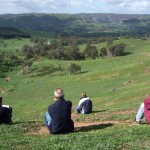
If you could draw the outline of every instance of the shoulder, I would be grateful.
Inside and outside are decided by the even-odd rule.
[[[91,100],[87,97],[85,98],[80,99],[80,101],[81,103],[86,101],[89,100]]]
[[[65,101],[66,105],[71,106],[72,106],[72,102],[70,101]]]
[[[0,108],[1,110],[2,111],[4,112],[2,113],[10,113],[11,112],[11,108],[3,107]]]
[[[66,103],[73,103],[69,100],[67,100]]]
[[[48,106],[48,109],[52,109],[54,106],[55,104],[55,103]]]

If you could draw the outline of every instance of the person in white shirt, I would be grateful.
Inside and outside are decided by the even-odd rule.
[[[76,108],[75,112],[78,113],[87,114],[92,113],[92,102],[88,96],[87,98],[86,92],[82,92],[81,95],[81,96],[78,106]]]

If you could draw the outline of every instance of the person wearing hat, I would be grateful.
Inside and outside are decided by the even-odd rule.
[[[12,116],[12,107],[8,105],[3,105],[3,99],[4,98],[0,97],[0,124],[4,124],[2,123],[7,124],[11,124],[12,122],[11,118]]]
[[[69,133],[74,131],[74,123],[71,118],[71,113],[72,103],[70,101],[66,101],[64,98],[64,93],[62,89],[61,88],[57,88],[54,92],[54,103],[48,107],[48,112],[45,113],[45,124],[48,128],[50,132],[50,133],[55,134],[64,134]]]
[[[81,95],[81,96],[78,106],[76,108],[75,112],[78,113],[87,114],[92,113],[92,102],[88,96],[87,98],[86,92],[82,92]]]

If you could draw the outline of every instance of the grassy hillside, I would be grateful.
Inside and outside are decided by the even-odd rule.
[[[0,27],[0,38],[8,39],[13,38],[18,38],[16,37],[20,38],[18,37],[23,38],[30,38],[30,34],[28,34],[19,30],[15,28],[5,27]]]
[[[21,51],[21,50],[23,46],[24,45],[29,44],[27,45],[32,45],[34,44],[30,42],[30,39],[25,38],[27,39],[21,38],[19,39],[11,39],[5,40],[1,39],[0,42],[0,52],[5,52],[10,54],[11,53],[15,53],[17,49],[18,50]]]
[[[0,126],[0,149],[53,149],[57,150],[64,149],[88,149],[88,150],[92,149],[96,150],[101,149],[133,149],[149,149],[150,143],[149,145],[150,130],[148,124],[143,124],[138,126],[134,124],[134,119],[138,108],[140,104],[149,92],[150,90],[150,85],[149,74],[146,70],[150,65],[150,41],[134,40],[131,39],[127,40],[121,40],[115,42],[124,42],[127,46],[126,51],[129,55],[121,57],[101,59],[80,61],[54,61],[42,59],[34,62],[31,73],[27,75],[23,75],[19,67],[12,72],[6,74],[11,77],[11,82],[6,82],[4,78],[0,78],[0,88],[4,89],[5,93],[0,95],[4,97],[4,102],[13,106],[13,118],[14,124],[10,126],[6,125]],[[81,91],[86,91],[88,95],[93,101],[93,113],[89,115],[81,115],[81,114],[73,116],[73,120],[80,123],[87,122],[98,122],[101,124],[97,126],[90,126],[82,128],[72,134],[54,136],[47,134],[42,135],[36,134],[43,125],[43,116],[46,111],[49,104],[53,103],[53,90],[58,87],[62,87],[65,92],[66,99],[71,100],[73,104],[72,112],[74,112],[75,107],[78,103]],[[52,64],[56,66],[61,63],[65,66],[72,62],[79,64],[82,68],[81,74],[68,77],[67,72],[50,74],[39,77],[34,77],[43,66],[49,66]],[[30,43],[26,40],[16,41],[13,47],[14,50],[24,43]],[[80,45],[81,52],[85,45]],[[102,47],[105,43],[95,46]],[[4,42],[11,43],[11,39]],[[9,47],[6,51],[10,51]],[[2,47],[0,51],[4,50]]]

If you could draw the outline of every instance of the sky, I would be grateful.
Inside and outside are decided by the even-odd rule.
[[[72,14],[81,13],[108,13],[127,14],[150,14],[150,0],[0,0],[0,14],[5,14],[9,13],[13,14],[28,13],[68,13]]]

